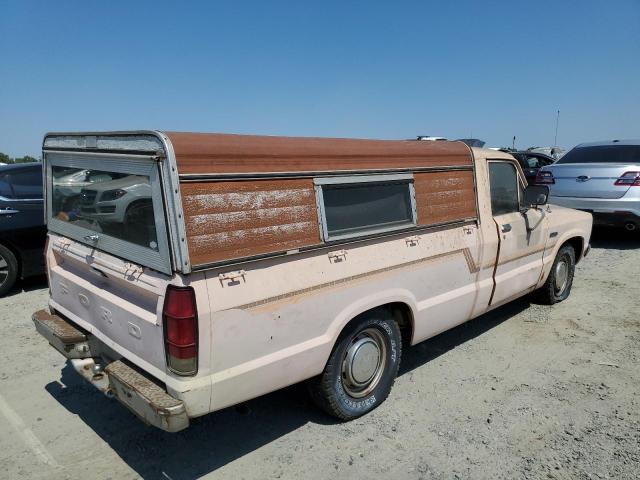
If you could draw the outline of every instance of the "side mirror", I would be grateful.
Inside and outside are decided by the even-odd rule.
[[[530,185],[525,188],[523,202],[525,207],[535,207],[539,206],[546,205],[548,201],[549,191],[549,187],[545,185]]]

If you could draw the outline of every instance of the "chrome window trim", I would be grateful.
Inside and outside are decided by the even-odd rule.
[[[517,188],[518,198],[518,206],[522,205],[521,193],[526,187],[523,178],[520,173],[521,166],[515,161],[507,159],[493,159],[487,159],[487,172],[489,187],[489,193],[490,207],[492,208],[491,188],[490,179],[490,171],[489,171],[491,163],[506,163],[510,164],[513,168],[515,172],[518,186],[522,188]],[[501,215],[516,213],[518,212],[508,212],[509,213],[499,214]],[[497,216],[492,213],[492,216]]]
[[[393,174],[371,175],[355,175],[331,177],[322,177],[314,178],[314,185],[328,185],[345,184],[368,183],[372,183],[402,181],[413,181],[414,177],[410,172],[406,174]]]
[[[162,186],[159,169],[155,156],[151,155],[136,155],[84,152],[67,152],[45,151],[44,156],[44,162],[46,175],[45,192],[46,205],[45,207],[48,229],[91,247],[95,247],[105,252],[143,266],[168,274],[172,274],[170,252],[166,227]],[[48,190],[52,185],[52,166],[61,166],[111,171],[148,176],[151,185],[160,184],[160,188],[152,188],[152,199],[158,246],[158,251],[128,242],[105,234],[101,234],[96,244],[87,242],[83,237],[96,234],[95,231],[53,218],[52,213],[52,196]]]
[[[160,139],[164,147],[166,157],[160,162],[160,167],[163,185],[163,193],[167,208],[167,216],[168,230],[171,246],[171,251],[173,263],[175,270],[187,274],[191,272],[192,268],[189,257],[188,246],[186,240],[187,236],[180,190],[180,180],[175,152],[169,138],[161,132],[157,131],[153,133]]]
[[[330,242],[356,238],[409,229],[417,226],[417,214],[414,183],[414,177],[412,173],[406,174],[357,175],[335,177],[322,177],[313,179],[316,196],[320,233],[322,239],[326,242]],[[330,235],[327,224],[325,207],[324,203],[323,186],[328,185],[348,185],[361,184],[364,183],[406,183],[409,189],[409,195],[411,211],[411,223],[404,224],[387,227],[373,228],[358,232],[335,235]]]

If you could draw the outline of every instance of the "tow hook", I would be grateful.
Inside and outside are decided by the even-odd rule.
[[[104,371],[104,367],[102,363],[93,358],[87,358],[83,359],[71,359],[71,363],[73,367],[81,376],[109,398],[113,398],[114,394],[111,387],[108,376]]]

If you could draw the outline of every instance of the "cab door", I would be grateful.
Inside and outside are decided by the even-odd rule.
[[[492,213],[499,239],[499,250],[494,275],[494,292],[489,305],[496,305],[510,300],[535,287],[540,277],[543,267],[543,254],[548,232],[548,224],[541,209],[529,209],[525,211],[522,207],[523,183],[513,162],[506,160],[488,162]]]

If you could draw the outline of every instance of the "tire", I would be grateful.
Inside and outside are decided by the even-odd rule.
[[[15,283],[18,277],[18,262],[14,254],[9,249],[2,245],[0,245],[0,296],[3,296],[11,290]]]
[[[153,206],[151,201],[137,200],[127,207],[124,217],[124,225],[125,231],[128,241],[147,247],[149,247],[152,240],[156,244],[155,231],[150,231],[147,227],[151,224],[155,224],[152,220],[150,223],[146,217],[151,216],[153,219]]]
[[[387,398],[397,375],[401,357],[402,344],[400,330],[391,313],[383,309],[376,309],[347,326],[338,339],[323,372],[309,382],[309,388],[312,398],[317,405],[329,414],[343,420],[355,419],[373,410]]]
[[[559,250],[555,259],[548,277],[543,286],[536,291],[536,297],[539,302],[544,304],[551,305],[565,300],[569,295],[571,290],[575,269],[575,253],[574,248],[570,245],[565,245]]]

